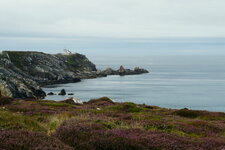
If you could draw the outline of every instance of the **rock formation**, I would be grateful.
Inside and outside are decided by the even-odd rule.
[[[41,52],[27,51],[3,51],[0,55],[0,95],[2,96],[18,98],[42,98],[46,96],[46,94],[41,88],[41,86],[52,84],[69,83],[78,82],[82,79],[101,77],[104,77],[108,75],[130,75],[135,74],[148,73],[147,70],[136,67],[134,70],[126,69],[122,66],[117,70],[115,70],[108,68],[102,71],[96,69],[96,67],[93,63],[88,60],[86,56],[77,53],[59,54],[54,55],[50,54],[46,54]]]
[[[62,89],[58,95],[62,95],[62,96],[66,95],[66,93],[65,89]]]
[[[62,83],[79,82],[83,78],[92,78],[96,77],[96,72],[95,74],[96,69],[95,65],[88,60],[84,55],[78,54],[63,55],[61,54],[53,55],[40,52],[35,52],[13,51],[3,51],[0,55],[0,91],[2,96],[6,96],[18,98],[42,98],[46,96],[45,92],[41,88],[41,86],[51,84]]]
[[[148,70],[137,67],[136,66],[133,70],[129,69],[125,69],[123,66],[119,66],[121,67],[117,70],[113,70],[112,68],[108,68],[104,70],[100,71],[99,75],[100,74],[111,75],[122,75],[120,76],[127,75],[133,75],[138,74],[149,73]]]

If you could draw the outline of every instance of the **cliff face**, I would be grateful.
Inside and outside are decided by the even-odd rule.
[[[0,55],[0,95],[4,96],[8,96],[18,98],[25,98],[44,97],[45,94],[40,87],[40,85],[43,85],[61,83],[76,82],[80,81],[80,78],[87,78],[96,77],[96,72],[95,74],[96,69],[95,65],[87,59],[84,55],[78,54],[73,54],[67,55],[59,54],[55,55],[47,54],[40,52],[33,52],[3,51]]]
[[[20,51],[3,51],[0,55],[0,96],[7,96],[17,98],[42,98],[46,95],[44,91],[43,92],[40,86],[51,84],[64,83],[80,82],[80,79],[100,77],[110,75],[131,75],[135,74],[148,73],[148,71],[137,67],[133,70],[125,69],[121,66],[119,70],[114,70],[110,68],[102,71],[101,70],[97,70],[95,65],[86,58],[86,56],[77,53],[73,54],[59,54],[53,55],[40,52],[26,51],[28,52]]]

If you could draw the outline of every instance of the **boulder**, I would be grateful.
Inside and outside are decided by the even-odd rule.
[[[46,95],[54,95],[54,93],[52,92],[50,92]]]
[[[69,97],[68,99],[62,101],[62,102],[70,104],[82,104],[82,102],[78,99],[73,97]]]
[[[96,76],[99,77],[107,77],[107,75],[104,71],[98,70],[96,72]]]
[[[137,67],[134,68],[134,73],[139,74],[145,73],[149,73],[148,70]]]
[[[116,71],[111,68],[107,68],[101,72],[107,75],[114,75],[118,74],[117,71]]]
[[[74,100],[72,98],[68,98],[68,99],[61,101],[62,102],[70,104],[75,104]]]
[[[122,66],[120,66],[119,71],[118,69],[119,75],[126,75],[126,69]]]
[[[62,95],[62,96],[66,95],[66,93],[65,89],[62,89],[58,95]]]

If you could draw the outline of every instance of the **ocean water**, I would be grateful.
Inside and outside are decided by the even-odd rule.
[[[99,57],[89,57],[95,63],[99,69],[110,67],[117,69],[121,64],[126,68],[133,68],[137,66],[148,69],[151,73],[147,74],[126,76],[111,76],[94,79],[86,79],[81,82],[77,83],[64,84],[49,86],[43,88],[46,93],[50,92],[59,93],[60,90],[64,88],[67,92],[71,92],[75,94],[74,97],[78,98],[84,101],[105,96],[109,97],[119,102],[123,102],[128,101],[140,104],[146,104],[169,108],[186,108],[204,110],[225,112],[225,56],[135,56],[130,57],[124,56],[117,57],[111,56],[103,56]],[[70,96],[61,96],[55,95],[53,96],[47,96],[46,99],[51,100],[62,100]]]

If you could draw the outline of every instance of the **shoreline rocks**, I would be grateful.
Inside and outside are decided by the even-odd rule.
[[[112,68],[108,68],[104,70],[97,70],[95,65],[85,56],[81,54],[75,53],[71,53],[66,55],[62,54],[48,54],[40,52],[28,51],[3,51],[0,55],[0,92],[2,96],[17,98],[32,98],[41,99],[45,97],[46,93],[42,90],[42,86],[57,84],[72,83],[80,82],[82,78],[83,79],[88,79],[100,77],[105,77],[108,75],[132,75],[137,74],[148,73],[148,71],[144,69],[137,67],[133,69],[135,70],[126,69],[122,66],[117,70],[113,70]]]
[[[83,104],[83,102],[77,98],[71,97],[70,97],[67,99],[60,102],[62,102],[75,105],[82,104]]]
[[[146,73],[149,73],[149,71],[145,69],[137,67],[136,66],[133,70],[129,69],[126,69],[122,66],[120,66],[118,70],[113,70],[112,68],[108,68],[104,70],[98,72],[101,74],[110,75],[122,75],[120,76],[129,75],[134,75]]]
[[[62,89],[58,95],[60,95],[65,96],[66,94],[66,93],[65,89]]]

